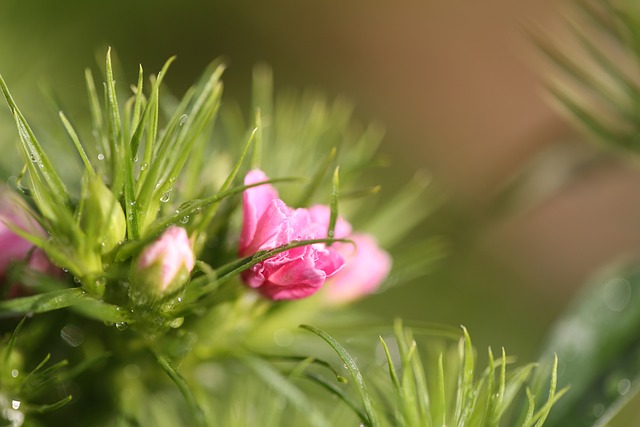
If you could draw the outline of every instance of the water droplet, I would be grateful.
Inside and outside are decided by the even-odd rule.
[[[105,156],[103,155],[105,154],[99,153],[97,157],[100,161],[104,160]]]
[[[138,155],[135,155],[135,157],[133,159],[134,162],[138,162],[139,158]]]
[[[163,194],[160,199],[161,202],[164,203],[168,202],[170,200],[170,196],[169,192],[167,192]]]
[[[140,374],[140,369],[138,365],[134,364],[128,364],[123,368],[123,372],[126,378],[130,379],[132,380],[137,378]]]
[[[119,322],[115,324],[115,326],[117,330],[122,331],[126,330],[128,328],[128,324],[125,322]]]
[[[35,155],[31,154],[30,156],[30,160],[33,162],[37,162],[38,158]]]
[[[594,417],[598,418],[602,416],[603,415],[605,411],[605,406],[601,403],[597,403],[599,404],[594,405],[592,412],[594,416]]]
[[[605,284],[603,291],[603,299],[606,307],[615,312],[620,312],[624,310],[630,302],[632,294],[632,290],[629,282],[623,278],[614,278]]]
[[[130,204],[130,206],[135,206],[136,205],[136,201],[132,201],[128,204]]]
[[[189,119],[188,115],[184,114],[180,117],[179,126],[183,126],[188,120]]]
[[[104,263],[102,267],[103,269],[103,271],[105,271],[109,269],[110,265],[108,263]]]
[[[11,376],[14,378],[17,378],[19,375],[19,371],[17,369],[13,369],[11,372]]]
[[[178,297],[177,300],[177,302],[182,302],[182,297]]]
[[[80,278],[74,276],[73,280],[76,284],[80,284],[81,282]]]
[[[168,325],[172,328],[176,329],[180,327],[184,322],[184,317],[180,317],[175,319],[174,319],[169,322]]]
[[[147,169],[148,168],[148,164],[147,163],[143,163],[140,168],[141,171],[143,171]]]
[[[631,387],[631,382],[630,380],[625,378],[620,380],[617,385],[617,390],[619,394],[623,396],[627,394],[630,391]]]
[[[18,410],[20,408],[21,402],[16,400],[12,400],[12,401],[11,405],[14,410]]]
[[[189,220],[189,216],[187,215],[186,215],[180,219],[180,223],[183,224],[187,224]]]
[[[294,337],[290,331],[286,329],[277,329],[273,334],[273,340],[277,345],[282,347],[286,347],[290,346],[293,342]]]

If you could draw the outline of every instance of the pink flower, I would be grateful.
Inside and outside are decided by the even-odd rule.
[[[239,256],[249,256],[259,251],[269,250],[297,240],[326,238],[329,224],[329,209],[325,206],[315,206],[309,209],[288,207],[278,196],[277,192],[271,185],[265,184],[245,190],[243,197],[243,226],[239,244]],[[244,271],[241,276],[246,284],[272,300],[287,300],[304,298],[318,291],[328,278],[335,274],[343,265],[344,261],[341,255],[333,245],[328,247],[324,244],[314,244],[299,247],[282,252]],[[252,170],[246,176],[244,181],[246,185],[268,180],[267,176],[261,170]],[[335,238],[342,238],[350,233],[350,226],[346,221],[340,220],[336,223]]]
[[[23,201],[15,194],[5,187],[0,187],[0,280],[4,279],[10,265],[14,262],[23,260],[27,262],[27,257],[34,246],[32,243],[19,236],[11,230],[7,224],[10,224],[24,230],[28,233],[43,237],[47,235],[45,232],[35,220],[31,218]],[[52,267],[43,252],[38,258],[38,265],[43,268],[35,268],[43,272],[48,272]]]
[[[165,230],[159,238],[142,252],[135,265],[133,285],[138,294],[154,297],[159,297],[175,291],[185,284],[195,265],[195,257],[186,230],[180,227],[172,226]]]
[[[26,254],[24,260],[28,256],[27,266],[29,269],[38,273],[55,278],[60,278],[62,275],[62,270],[51,263],[45,252],[41,248],[37,248],[32,247],[33,250]],[[9,299],[30,295],[31,293],[30,289],[23,284],[18,282],[10,285],[7,295],[8,300]]]
[[[347,237],[355,243],[355,247],[347,243],[336,243],[337,247],[345,260],[345,265],[343,269],[331,278],[327,284],[325,296],[328,301],[334,304],[341,304],[353,301],[375,291],[387,276],[391,267],[391,258],[388,253],[379,248],[374,238],[367,234],[353,234]]]

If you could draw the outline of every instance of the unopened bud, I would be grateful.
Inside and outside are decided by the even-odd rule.
[[[85,185],[83,199],[83,209],[82,214],[83,224],[86,234],[96,239],[102,254],[109,252],[117,246],[126,237],[126,221],[124,212],[119,202],[112,192],[102,181],[97,175],[87,174],[85,177]]]
[[[154,242],[145,248],[133,265],[132,283],[130,289],[130,295],[134,302],[141,303],[150,300],[155,300],[163,296],[171,294],[181,288],[188,280],[191,272],[195,265],[195,258],[189,238],[185,229],[177,226],[171,226]]]

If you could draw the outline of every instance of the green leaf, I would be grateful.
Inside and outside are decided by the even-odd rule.
[[[60,111],[59,116],[67,132],[83,162],[86,168],[91,174],[95,175],[95,171],[82,145],[74,128],[62,111]]]
[[[366,415],[358,405],[348,394],[333,383],[328,381],[321,376],[310,372],[304,372],[304,377],[310,380],[319,385],[328,391],[332,394],[336,396],[341,400],[361,419],[366,419]]]
[[[14,101],[2,76],[0,74],[0,87],[15,119],[23,149],[26,155],[26,160],[31,172],[37,176],[42,177],[48,188],[59,201],[60,203],[67,204],[69,200],[69,196],[65,187],[39,143],[30,127]]]
[[[396,370],[387,345],[383,338],[380,335],[379,339],[383,347],[391,380],[392,380],[392,383],[397,391],[401,391],[401,387]]]
[[[20,315],[28,315],[62,309],[63,308],[72,307],[87,317],[98,320],[114,322],[130,322],[131,320],[127,311],[120,308],[100,301],[90,296],[79,288],[70,288],[27,297],[17,298],[10,300],[0,301],[0,318],[12,317]]]
[[[156,355],[156,359],[161,367],[176,385],[187,403],[196,426],[201,427],[206,427],[207,424],[204,413],[194,396],[189,386],[182,376],[173,365],[170,360],[165,357],[160,355]]]
[[[109,133],[109,150],[107,158],[111,167],[111,186],[112,190],[115,194],[119,194],[123,183],[124,144],[122,132],[122,123],[120,117],[120,112],[116,94],[114,74],[113,73],[111,57],[111,48],[108,48],[106,59],[106,91],[107,97],[106,101],[107,111],[107,121]]]
[[[345,364],[359,391],[364,406],[367,419],[361,420],[367,425],[371,427],[375,427],[379,426],[375,409],[373,397],[365,383],[364,379],[356,363],[346,350],[332,337],[322,330],[309,325],[301,325],[301,328],[305,329],[317,335],[330,345],[342,360]]]
[[[25,322],[26,318],[27,317],[23,317],[14,330],[4,350],[3,361],[3,366],[9,366],[9,361],[19,334]],[[2,377],[0,375],[0,380]]]
[[[547,425],[569,427],[603,425],[614,416],[624,403],[638,391],[637,383],[640,379],[640,340],[637,333],[640,328],[640,267],[634,266],[611,271],[594,280],[582,293],[555,324],[544,346],[540,360],[540,369],[536,374],[532,391],[539,401],[543,394],[544,388],[553,371],[553,365],[549,363],[556,352],[558,360],[558,388],[571,387],[570,392],[556,404],[549,416]]]
[[[328,229],[327,234],[327,238],[335,238],[335,229],[338,218],[338,204],[339,182],[339,166],[334,171],[332,183],[331,199],[330,204],[330,217]]]
[[[269,386],[275,391],[286,397],[301,413],[307,417],[311,425],[318,427],[327,427],[331,425],[323,415],[309,400],[306,395],[291,382],[284,377],[269,365],[260,359],[252,357],[244,357],[242,360],[249,368]]]
[[[474,353],[470,337],[466,328],[462,326],[464,337],[459,344],[459,352],[460,362],[462,367],[459,373],[458,384],[453,423],[455,425],[464,425],[466,421],[466,417],[470,414],[472,408],[471,403],[473,399],[474,369]]]
[[[36,405],[38,406],[31,405],[27,406],[27,413],[36,413],[41,414],[51,412],[57,410],[61,408],[67,404],[73,399],[72,394],[65,397],[54,403],[50,404]]]

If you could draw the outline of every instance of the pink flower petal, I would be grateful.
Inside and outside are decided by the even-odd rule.
[[[253,240],[256,232],[257,223],[269,206],[272,200],[278,199],[278,194],[274,187],[268,184],[246,189],[243,194],[243,226],[239,245],[241,253],[245,253]],[[246,176],[244,181],[245,185],[249,185],[268,180],[266,174],[260,170],[255,169],[249,172]]]
[[[380,249],[373,237],[366,234],[354,234],[348,237],[355,242],[357,247],[347,244],[339,244],[338,248],[345,258],[345,266],[332,277],[327,285],[326,299],[333,303],[340,304],[355,300],[375,291],[388,275],[391,268],[391,258],[388,253]]]
[[[276,191],[271,186],[266,185],[245,190],[243,197],[243,227],[239,244],[239,252],[241,256],[248,256],[262,250],[270,250],[295,241],[325,238],[328,230],[330,211],[328,207],[319,205],[309,209],[292,209],[279,199]],[[336,273],[344,264],[343,257],[336,248],[328,247],[324,244],[314,244],[293,248],[282,252],[248,269],[241,274],[243,281],[266,297],[275,300],[304,298],[318,291],[329,277]],[[260,182],[269,179],[263,172],[256,170],[249,172],[244,183]],[[336,228],[340,238],[350,234],[351,227],[346,221],[339,219]]]

